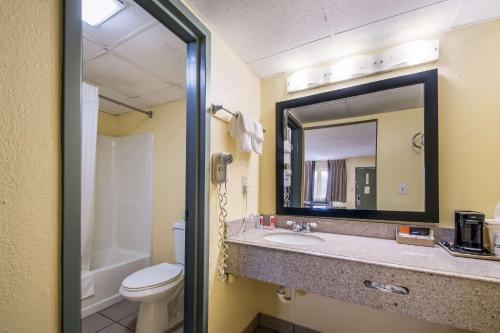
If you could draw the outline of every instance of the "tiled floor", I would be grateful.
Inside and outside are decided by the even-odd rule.
[[[125,300],[100,311],[99,312],[87,317],[82,320],[82,333],[130,333],[135,331],[136,320],[139,307],[139,303],[130,302]],[[183,333],[183,327],[178,327],[169,333]]]

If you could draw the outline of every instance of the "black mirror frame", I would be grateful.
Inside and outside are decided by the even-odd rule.
[[[438,146],[438,69],[426,71],[382,80],[294,99],[283,101],[276,103],[276,213],[282,215],[319,216],[323,217],[344,218],[366,220],[380,220],[439,223],[439,169]],[[283,113],[285,109],[295,108],[349,97],[417,84],[424,83],[424,106],[425,158],[425,212],[399,211],[334,209],[292,207],[284,207],[283,178],[283,161],[284,157],[283,142],[284,137],[283,122]]]

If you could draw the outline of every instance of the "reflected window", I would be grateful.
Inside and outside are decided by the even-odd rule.
[[[327,202],[327,198],[326,196],[327,192],[328,174],[327,165],[327,161],[317,161],[316,164],[316,169],[314,173],[314,191],[313,200],[316,202]]]

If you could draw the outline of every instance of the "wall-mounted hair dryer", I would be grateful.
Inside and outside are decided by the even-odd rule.
[[[225,152],[220,153],[216,153],[212,155],[212,182],[217,185],[218,184],[222,184],[226,182],[228,177],[227,166],[228,164],[232,163],[233,159],[232,154]]]
[[[212,182],[216,185],[219,210],[218,219],[218,229],[219,239],[218,244],[221,254],[218,259],[217,264],[217,278],[221,281],[227,280],[227,275],[224,270],[227,266],[225,261],[228,257],[227,250],[227,245],[225,242],[226,237],[227,213],[226,207],[227,201],[227,189],[226,185],[227,179],[227,165],[233,162],[232,154],[225,152],[221,153],[216,153],[212,155]]]

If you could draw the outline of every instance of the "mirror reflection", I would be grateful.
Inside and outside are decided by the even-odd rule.
[[[291,207],[422,212],[425,211],[424,98],[424,84],[418,84],[289,109],[284,111],[284,207]]]

